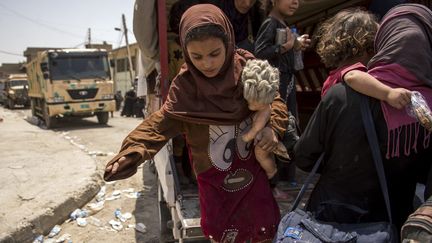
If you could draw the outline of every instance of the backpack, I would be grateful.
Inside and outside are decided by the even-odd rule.
[[[401,232],[401,239],[405,242],[410,242],[410,240],[421,242],[432,242],[432,196],[421,206],[412,214],[409,216],[407,220],[402,227]]]
[[[297,208],[301,200],[313,177],[317,171],[324,157],[324,153],[319,157],[312,170],[306,179],[289,213],[283,217],[279,224],[276,236],[273,241],[275,243],[308,242],[312,243],[329,242],[347,243],[352,242],[367,243],[371,242],[378,243],[389,243],[398,242],[398,235],[392,222],[392,218],[390,204],[386,179],[374,123],[372,117],[369,105],[369,100],[365,95],[360,95],[360,103],[363,122],[372,153],[381,188],[385,201],[388,216],[390,222],[378,222],[355,224],[341,224],[326,222],[321,222],[313,218],[311,214],[303,211]],[[432,217],[429,217],[429,230],[432,230]],[[429,209],[432,213],[432,200]]]

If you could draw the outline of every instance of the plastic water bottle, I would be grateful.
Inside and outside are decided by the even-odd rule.
[[[294,69],[297,71],[302,70],[304,67],[302,51],[300,50],[294,50]],[[298,38],[299,36],[299,35],[296,28],[294,26],[291,30],[295,38]]]

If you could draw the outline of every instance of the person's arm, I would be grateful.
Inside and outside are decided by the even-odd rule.
[[[271,20],[267,19],[268,20],[264,21],[259,30],[258,35],[255,42],[255,48],[254,53],[257,58],[264,59],[271,59],[276,57],[284,53],[293,48],[295,39],[291,33],[292,38],[288,39],[286,44],[281,45],[275,43],[276,32],[277,28]]]
[[[112,160],[107,163],[104,178],[107,181],[123,179],[127,178],[135,174],[139,165],[144,161],[153,158],[156,153],[167,143],[170,138],[174,137],[182,132],[183,126],[182,122],[163,115],[161,111],[157,111],[145,120],[126,137],[123,142],[119,153]]]
[[[409,90],[402,88],[392,88],[384,84],[369,74],[365,72],[357,70],[352,70],[343,75],[343,80],[352,88],[358,92],[386,102],[390,105],[398,109],[404,108],[410,101],[411,97],[411,93]]]
[[[277,95],[271,105],[271,116],[269,124],[257,134],[256,138],[257,137],[259,141],[256,145],[260,147],[264,150],[268,152],[272,152],[276,148],[278,143],[283,137],[285,132],[288,125],[288,113],[286,105],[283,99],[278,95]]]
[[[254,115],[253,116],[253,120],[251,129],[245,134],[242,137],[243,141],[248,142],[252,141],[255,138],[259,131],[261,131],[266,125],[270,119],[271,115],[271,109],[270,105],[269,105],[264,108],[264,109],[256,111]]]
[[[304,171],[311,171],[313,167],[320,155],[324,152],[324,148],[326,132],[330,129],[327,126],[327,109],[325,109],[325,99],[319,103],[319,104],[309,121],[307,126],[297,142],[294,148],[295,160],[296,166]]]

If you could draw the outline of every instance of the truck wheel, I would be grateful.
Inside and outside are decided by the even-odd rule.
[[[31,113],[34,118],[36,115],[36,111],[35,104],[36,106],[35,102],[37,102],[32,98],[30,101]]]
[[[95,114],[97,115],[98,123],[102,125],[106,125],[108,123],[109,117],[109,113],[107,112],[102,112]]]
[[[158,205],[159,223],[159,227],[160,231],[159,238],[161,243],[172,242],[174,242],[173,234],[172,233],[172,229],[168,228],[168,221],[169,223],[172,219],[171,218],[171,214],[166,202],[163,197],[163,193],[161,185],[159,181],[159,179],[157,183],[158,189]]]
[[[47,129],[50,129],[54,127],[56,123],[56,118],[54,117],[50,117],[48,112],[48,108],[46,107],[46,103],[43,108],[43,116],[45,123]]]
[[[14,109],[15,105],[13,100],[9,99],[8,100],[8,108],[10,109]]]

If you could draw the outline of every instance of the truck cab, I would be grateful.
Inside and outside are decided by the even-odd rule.
[[[23,74],[11,74],[7,80],[3,84],[3,95],[2,99],[6,107],[10,109],[14,109],[16,105],[20,105],[26,107],[30,106],[30,101],[28,95],[28,91],[29,83],[28,85],[27,75]]]
[[[30,83],[29,94],[31,102],[32,114],[43,119],[48,128],[52,127],[56,122],[57,118],[66,116],[83,117],[97,116],[99,124],[107,124],[109,117],[109,112],[115,111],[114,90],[113,81],[111,77],[107,51],[100,49],[60,49],[58,50],[50,50],[38,53],[37,57],[27,65],[27,70]]]

